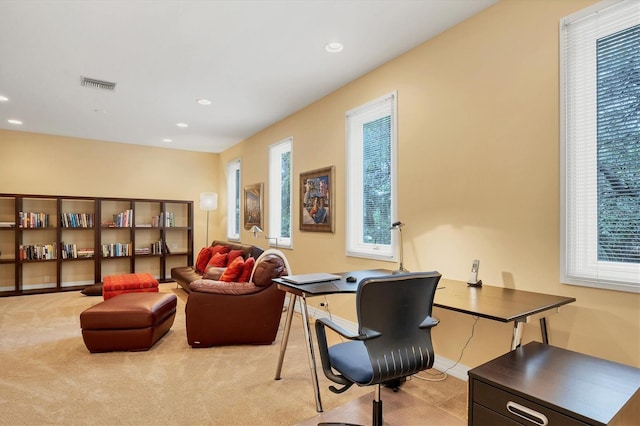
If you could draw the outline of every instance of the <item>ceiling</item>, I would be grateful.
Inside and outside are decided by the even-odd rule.
[[[216,153],[228,148],[495,3],[491,0],[254,0],[150,1],[146,0],[0,0],[0,94],[9,99],[0,103],[0,128],[90,139]],[[81,76],[117,83],[113,91],[81,86]],[[336,40],[345,46],[341,53],[327,53],[323,46]],[[210,105],[198,105],[196,99],[209,99]],[[19,119],[23,124],[9,124],[8,119]],[[176,127],[179,122],[189,124],[186,128]]]

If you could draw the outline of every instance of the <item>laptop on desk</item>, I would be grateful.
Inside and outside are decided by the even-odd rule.
[[[338,280],[342,278],[340,275],[338,275],[327,273],[310,273],[312,274],[307,274],[286,276],[282,276],[281,279],[286,282],[298,285],[312,284]]]

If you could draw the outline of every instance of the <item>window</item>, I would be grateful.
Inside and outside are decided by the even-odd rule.
[[[637,1],[606,1],[561,20],[561,99],[562,105],[561,126],[562,160],[561,281],[565,283],[640,293],[640,8]]]
[[[394,92],[347,112],[346,117],[346,162],[346,251],[349,256],[361,257],[393,261],[397,260],[396,251],[397,242],[395,233],[391,233],[390,226],[396,213],[396,152],[397,148],[396,129],[396,104],[397,94]]]
[[[240,168],[241,164],[239,159],[227,163],[227,168],[227,224],[227,239],[239,241],[240,239],[240,190],[241,186],[240,177]]]
[[[292,247],[291,223],[292,211],[292,138],[289,138],[270,146],[269,153],[269,225],[267,238],[270,244],[279,247]]]

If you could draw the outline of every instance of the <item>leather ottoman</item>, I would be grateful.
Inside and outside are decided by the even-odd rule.
[[[80,323],[84,342],[90,353],[117,351],[147,351],[172,327],[175,318],[177,302],[176,294],[139,292],[122,294],[93,306],[82,312],[80,316]]]
[[[103,282],[103,297],[105,301],[120,294],[131,292],[158,292],[158,282],[150,273],[130,273],[128,274],[122,274],[105,276]]]

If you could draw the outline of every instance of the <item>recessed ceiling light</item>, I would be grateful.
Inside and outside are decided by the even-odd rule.
[[[5,96],[1,95],[0,96],[0,102],[5,102],[9,101],[9,98]]]
[[[325,45],[325,50],[329,53],[338,53],[342,51],[343,51],[344,47],[341,43],[337,42],[331,42]]]
[[[169,138],[165,138],[161,140],[164,142],[167,143],[173,142],[173,140]]]
[[[176,126],[183,128],[189,127],[188,126],[188,124],[186,123],[180,122],[175,124],[178,125]]]
[[[201,105],[210,105],[212,102],[210,100],[201,98],[202,99],[197,99],[197,101],[196,102]]]
[[[18,125],[22,125],[23,123],[22,121],[15,119],[8,119],[7,122],[11,124]]]

